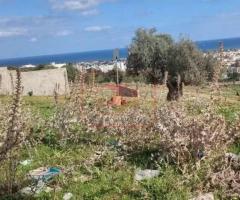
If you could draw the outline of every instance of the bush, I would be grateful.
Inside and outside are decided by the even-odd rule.
[[[33,96],[33,91],[29,91],[28,94],[28,96],[31,96],[29,97]]]
[[[101,112],[99,113],[95,109],[85,114],[85,118],[89,120],[83,122],[92,131],[105,131],[109,134],[119,136],[120,138],[121,149],[129,155],[134,154],[138,154],[142,152],[153,152],[158,155],[159,161],[164,160],[174,164],[184,173],[193,163],[195,165],[204,158],[212,157],[220,148],[222,154],[227,149],[227,145],[231,142],[231,139],[224,118],[215,114],[209,107],[204,113],[197,116],[189,116],[186,110],[181,107],[181,103],[176,106],[170,105],[158,108],[154,111],[130,108],[121,113],[115,113],[110,110],[105,111],[105,115]]]
[[[70,81],[74,82],[76,76],[78,72],[78,70],[73,66],[74,65],[70,63],[62,67],[65,68],[66,68],[67,71],[68,81]]]

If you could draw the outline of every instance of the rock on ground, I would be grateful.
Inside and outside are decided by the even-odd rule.
[[[160,172],[159,170],[151,170],[148,169],[144,170],[138,170],[135,175],[135,180],[140,181],[153,178],[159,176]]]
[[[207,194],[202,194],[197,197],[196,197],[190,200],[214,200],[214,196],[213,193],[205,193]]]

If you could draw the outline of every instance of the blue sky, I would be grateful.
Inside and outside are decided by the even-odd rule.
[[[150,28],[155,26],[159,32],[168,33],[177,39],[180,35],[184,35],[196,40],[204,40],[221,38],[236,37],[240,36],[240,0],[0,0],[0,58],[5,58],[53,54],[69,52],[75,52],[114,48],[119,47],[125,47],[130,43],[136,29],[140,27]]]

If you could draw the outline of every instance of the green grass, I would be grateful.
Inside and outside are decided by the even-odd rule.
[[[34,197],[34,199],[62,199],[64,194],[70,192],[74,195],[74,199],[92,200],[99,199],[109,200],[114,199],[124,199],[128,200],[137,199],[187,199],[190,189],[182,185],[176,185],[176,180],[181,177],[172,169],[162,169],[160,177],[153,179],[149,181],[137,182],[134,179],[135,169],[140,166],[132,162],[124,162],[120,164],[114,164],[117,153],[113,150],[109,151],[105,157],[94,165],[95,166],[84,167],[83,163],[91,157],[101,146],[85,145],[69,145],[64,148],[54,148],[44,145],[38,145],[37,148],[23,150],[21,154],[21,160],[33,159],[30,165],[18,167],[17,180],[21,188],[28,186],[30,183],[26,176],[29,171],[41,167],[47,167],[54,166],[62,169],[63,173],[49,183],[50,187],[58,186],[62,189],[60,191],[47,193],[43,192]],[[0,174],[4,174],[4,166],[0,166]],[[0,177],[0,185],[4,183],[5,179]],[[83,180],[85,176],[90,180]],[[142,162],[146,161],[147,158],[143,158]],[[28,198],[33,199],[33,196]]]
[[[230,151],[230,152],[240,155],[240,141],[237,142],[233,145],[231,146]]]

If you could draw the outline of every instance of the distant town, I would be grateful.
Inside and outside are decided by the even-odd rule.
[[[222,59],[224,68],[223,71],[223,76],[221,76],[225,79],[227,79],[230,73],[231,74],[235,73],[239,75],[240,75],[240,49],[233,49],[229,50],[225,50],[221,53],[217,51],[212,52],[215,58],[220,59]],[[126,59],[122,59],[116,63],[115,61],[94,61],[84,62],[74,63],[74,67],[78,69],[83,69],[81,68],[90,69],[94,69],[99,70],[105,73],[114,69],[114,68],[117,64],[118,69],[122,71],[126,71]],[[68,63],[57,63],[53,62],[48,65],[55,68],[60,68],[64,67]],[[22,68],[33,68],[37,67],[37,65],[27,64],[29,65],[24,65],[20,67]]]
[[[78,69],[83,69],[81,68],[90,69],[94,69],[99,70],[103,72],[107,72],[111,70],[117,65],[118,69],[122,71],[125,71],[126,69],[126,59],[121,59],[121,60],[117,62],[113,61],[101,61],[83,62],[75,63],[74,66],[75,67]],[[65,66],[66,66],[67,63],[57,63],[53,62],[48,65],[51,66],[55,68],[61,68]],[[22,68],[33,68],[37,67],[37,65],[27,64],[29,65],[24,65],[20,67]]]

